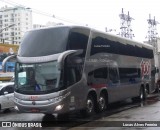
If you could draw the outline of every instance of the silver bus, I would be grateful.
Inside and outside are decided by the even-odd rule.
[[[11,56],[5,59],[3,63],[5,65],[6,61],[12,58],[16,58],[15,77],[15,84],[14,101],[17,107],[20,112],[54,114],[60,114],[67,113],[71,111],[79,110],[84,114],[91,115],[95,112],[100,112],[106,110],[108,104],[130,98],[134,100],[145,100],[147,95],[155,90],[155,71],[153,50],[152,46],[103,32],[88,27],[76,26],[56,26],[56,27],[33,30],[26,32],[20,45],[20,47],[17,55]]]

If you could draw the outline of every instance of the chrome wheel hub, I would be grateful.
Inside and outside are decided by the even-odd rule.
[[[105,107],[105,101],[103,97],[100,97],[99,102],[100,108],[102,111]]]
[[[93,109],[93,104],[92,100],[88,99],[87,102],[87,109],[88,113],[91,113]]]

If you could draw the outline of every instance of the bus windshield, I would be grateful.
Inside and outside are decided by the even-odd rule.
[[[53,62],[30,64],[17,63],[16,70],[17,68],[16,79],[16,89],[17,91],[21,91],[23,93],[30,93],[28,94],[35,93],[35,94],[42,93],[47,93],[52,92],[58,90],[59,90],[60,86],[59,84],[60,80],[60,71],[57,66],[58,65],[57,61],[51,61]]]

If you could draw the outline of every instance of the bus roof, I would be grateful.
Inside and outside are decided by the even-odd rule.
[[[142,42],[134,41],[136,40],[120,37],[120,36],[105,32],[99,30],[86,26],[71,25],[58,25],[60,26],[50,27],[49,28],[59,28],[63,27],[61,28],[65,27],[72,28],[78,28],[76,27],[81,28],[89,29],[93,32],[96,32],[101,33],[107,36],[108,39],[116,41],[118,40],[120,43],[134,45],[141,47],[145,47],[151,49],[153,49],[153,46]],[[42,28],[44,29],[48,29],[48,28],[47,26],[46,28]],[[41,29],[37,29],[35,30],[39,30]]]
[[[105,32],[86,26],[72,25],[57,25],[59,26],[49,27],[37,29],[31,30],[28,31],[36,31],[45,29],[49,29],[54,28],[52,29],[57,28],[70,28],[68,29],[77,28],[81,28],[88,29],[92,32],[96,33],[96,32],[101,34],[106,38],[113,41],[117,41],[123,44],[129,44],[135,46],[142,47],[150,49],[153,49],[153,46],[146,43],[135,41],[135,40],[122,37],[120,37],[120,36]]]

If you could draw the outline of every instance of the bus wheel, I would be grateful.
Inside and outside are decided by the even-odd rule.
[[[107,102],[106,97],[104,93],[102,93],[99,98],[98,107],[98,112],[100,112],[105,111],[107,106]]]
[[[146,100],[147,93],[147,89],[143,87],[141,87],[140,90],[140,95],[138,97],[138,101],[141,101],[139,102],[144,101]]]
[[[83,114],[83,115],[88,117],[89,116],[93,115],[95,111],[94,112],[95,106],[95,104],[94,99],[92,95],[90,95],[87,97],[86,104],[86,108],[80,112]]]
[[[139,97],[138,97],[140,101],[143,101],[144,97],[143,88],[141,86],[140,93]]]
[[[146,88],[144,88],[143,91],[144,95],[143,98],[144,102],[146,100],[149,93],[149,90]]]
[[[137,97],[132,98],[133,102],[137,102],[138,100],[138,102],[145,101],[147,96],[147,89],[146,89],[143,87],[140,88],[139,96]]]

